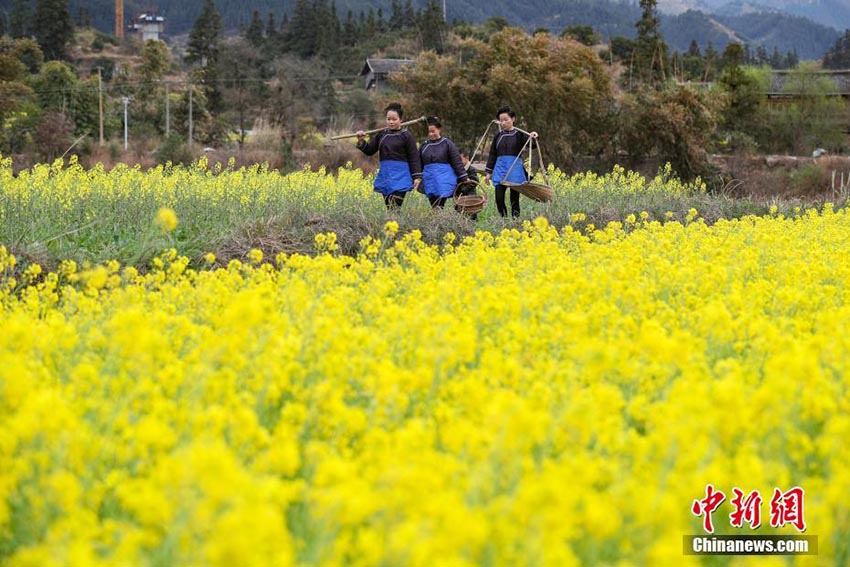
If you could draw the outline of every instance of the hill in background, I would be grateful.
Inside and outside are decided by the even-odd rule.
[[[779,0],[722,2],[717,0],[669,0],[658,3],[660,8],[675,13],[661,14],[662,28],[666,42],[675,50],[686,51],[693,39],[704,49],[710,41],[718,51],[731,41],[748,42],[753,49],[763,45],[769,52],[776,48],[781,52],[795,51],[801,59],[819,59],[839,36],[838,30],[823,23],[850,22],[850,0],[819,0],[812,2],[790,2]],[[604,40],[614,36],[635,37],[634,24],[641,15],[636,2],[612,0],[531,0],[521,3],[510,0],[447,0],[448,19],[478,23],[492,17],[503,17],[511,24],[531,30],[541,27],[557,34],[569,26],[580,24],[592,25]],[[128,19],[153,7],[167,19],[166,32],[170,35],[184,34],[190,30],[201,10],[202,0],[161,0],[157,2],[125,0],[125,14]],[[292,13],[296,0],[216,0],[227,31],[234,32],[248,23],[255,9],[265,18],[271,12],[279,26],[285,13]],[[71,15],[107,33],[113,31],[113,2],[109,0],[70,0]],[[390,14],[390,3],[367,0],[335,0],[337,16],[344,21],[350,9],[355,18],[362,12],[381,9],[385,18]],[[11,13],[14,0],[0,0],[0,12]],[[415,8],[422,9],[424,1],[413,2]]]

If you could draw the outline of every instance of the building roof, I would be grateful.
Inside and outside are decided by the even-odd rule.
[[[161,23],[165,22],[165,17],[154,14],[143,13],[135,20],[141,23]]]
[[[407,59],[371,59],[367,58],[363,69],[360,73],[360,77],[366,75],[370,72],[385,74],[397,72],[401,70],[405,66],[413,63],[413,60]]]
[[[850,70],[817,70],[813,75],[818,78],[823,78],[831,80],[836,90],[832,94],[850,95]],[[796,94],[786,92],[786,84],[790,82],[798,71],[792,70],[772,70],[771,75],[771,82],[768,95]]]

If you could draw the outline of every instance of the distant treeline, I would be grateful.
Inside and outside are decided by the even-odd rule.
[[[769,52],[777,49],[780,53],[795,52],[803,59],[819,59],[839,35],[837,31],[808,19],[779,12],[756,12],[734,15],[729,14],[719,15],[689,11],[676,16],[660,15],[661,29],[669,45],[675,50],[686,51],[693,39],[704,50],[710,41],[715,49],[721,50],[730,42],[749,44],[753,50],[762,45]],[[634,37],[634,22],[641,16],[637,2],[623,2],[612,0],[534,0],[527,2],[515,2],[511,0],[460,0],[447,3],[447,21],[480,23],[491,17],[503,18],[513,25],[528,29],[545,28],[557,35],[567,27],[588,24],[598,31],[603,40],[616,36]],[[224,29],[232,33],[249,25],[254,11],[266,18],[269,13],[278,25],[287,17],[291,19],[298,9],[298,0],[217,0],[216,6],[221,15]],[[153,8],[167,20],[166,34],[176,35],[188,33],[201,12],[203,0],[160,0],[154,4],[135,0],[125,0],[126,21]],[[92,26],[108,34],[114,30],[114,0],[69,0],[69,10],[78,24]],[[393,9],[387,0],[337,0],[328,4],[344,25],[350,10],[353,20],[368,19],[370,11],[377,21],[380,13],[388,20]],[[0,0],[0,26],[14,20],[16,11],[25,10],[32,12],[36,0]],[[427,0],[411,0],[411,10],[418,13],[427,9]],[[320,2],[309,1],[308,5],[321,10]]]

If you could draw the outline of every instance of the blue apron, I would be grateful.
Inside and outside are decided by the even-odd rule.
[[[408,191],[412,189],[413,183],[408,163],[404,161],[390,160],[381,160],[379,166],[379,170],[374,182],[374,190],[386,196],[398,191]]]
[[[518,184],[524,183],[527,179],[522,158],[520,157],[508,155],[497,156],[496,163],[492,175],[492,183],[496,185],[506,181]],[[509,173],[508,177],[504,177]]]
[[[431,163],[425,165],[423,171],[423,179],[425,194],[429,196],[441,198],[447,198],[452,197],[455,188],[457,184],[457,177],[451,165],[446,163]]]

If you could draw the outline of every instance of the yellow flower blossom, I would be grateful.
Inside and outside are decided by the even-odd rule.
[[[256,265],[260,264],[263,259],[263,254],[262,250],[256,249],[252,249],[248,254],[248,258],[252,265]],[[211,265],[214,261],[214,255],[213,257],[213,262],[209,262]]]
[[[156,224],[164,233],[172,232],[177,228],[178,222],[178,218],[174,210],[170,208],[164,207],[159,209],[156,216]]]

